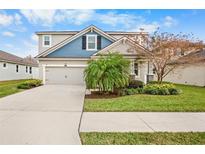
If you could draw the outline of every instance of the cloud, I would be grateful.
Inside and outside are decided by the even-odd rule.
[[[139,26],[139,28],[143,28],[145,32],[150,32],[151,33],[157,30],[160,26],[157,22],[153,22],[150,24],[143,24]]]
[[[8,26],[12,24],[18,25],[23,23],[21,21],[21,16],[18,14],[17,13],[13,15],[9,15],[5,13],[0,13],[0,26]]]
[[[126,28],[129,28],[134,25],[143,21],[145,20],[140,16],[134,15],[133,14],[119,13],[112,11],[106,12],[108,13],[101,13],[97,12],[94,10],[20,10],[21,14],[32,24],[39,24],[43,26],[50,27],[54,25],[59,23],[62,24],[67,24],[80,25],[84,24],[88,22],[94,22],[101,23],[112,26],[113,27],[121,25],[122,26]]]
[[[37,43],[32,43],[28,40],[22,40],[22,44],[24,45],[25,50],[22,52],[26,53],[23,55],[29,55],[36,56],[38,52],[37,46],[38,48]]]
[[[118,14],[115,12],[109,12],[106,14],[98,14],[97,16],[100,21],[104,24],[110,25],[113,26],[123,25],[124,26],[127,28],[128,28],[132,26],[137,24],[137,22],[142,22],[143,20],[144,19],[140,16],[129,14]]]
[[[13,17],[9,15],[4,14],[0,14],[0,26],[7,26],[11,24],[12,24],[13,20]]]
[[[14,47],[13,44],[6,43],[4,46],[8,47],[6,48],[10,48]]]
[[[76,25],[80,25],[88,21],[92,20],[92,18],[95,13],[95,11],[93,10],[20,10],[21,14],[23,14],[30,23],[35,24],[42,24],[42,26],[50,27],[57,23],[61,23],[65,22]]]
[[[14,33],[7,31],[1,33],[3,34],[1,35],[9,37],[14,37],[16,35]]]
[[[111,26],[110,29],[120,27],[120,30],[124,30],[126,31],[131,29],[133,31],[139,31],[139,28],[144,28],[144,30],[148,32],[152,32],[157,30],[157,28],[162,27],[168,28],[176,25],[177,24],[177,20],[170,16],[166,16],[162,21],[147,21],[145,17],[135,14],[123,13],[119,13],[116,11],[99,12],[95,10],[20,10],[20,13],[32,24],[39,25],[47,27],[51,27],[55,25],[60,23],[61,24],[82,25],[86,23],[92,23],[92,22]],[[152,13],[149,9],[144,13],[146,14],[150,14]]]
[[[32,40],[36,42],[38,41],[38,36],[34,34],[32,34],[31,37]]]
[[[59,10],[56,14],[54,18],[57,23],[64,22],[62,21],[72,24],[76,25],[80,25],[92,20],[93,20],[94,17],[96,13],[94,10]]]
[[[155,21],[156,22],[148,23],[144,23],[139,25],[135,28],[130,30],[131,31],[140,31],[141,28],[144,29],[145,32],[153,33],[154,32],[159,28],[160,28],[160,24],[159,23]]]
[[[56,10],[20,10],[20,13],[25,16],[28,21],[33,24],[43,24],[44,26],[48,26],[53,23],[53,21]]]
[[[21,17],[20,15],[16,13],[13,18],[14,18],[15,24],[18,25],[22,24]]]
[[[177,25],[177,20],[170,16],[166,16],[164,19],[164,25],[163,23],[164,26],[169,28],[170,27]]]

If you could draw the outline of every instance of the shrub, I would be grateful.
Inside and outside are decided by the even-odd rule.
[[[159,82],[157,81],[149,81],[148,85],[149,84],[159,84]],[[172,82],[164,81],[162,81],[161,84],[172,84]]]
[[[128,88],[143,88],[144,84],[142,81],[138,80],[130,80]]]
[[[123,90],[122,88],[118,94],[121,96],[130,95],[139,94],[143,93],[143,89],[141,88],[124,88]]]
[[[29,84],[25,83],[22,83],[18,85],[17,88],[20,89],[30,89],[31,88]]]
[[[127,89],[127,95],[133,95],[138,93],[138,91],[136,89],[132,88],[131,89]]]
[[[169,91],[171,95],[177,95],[182,93],[182,90],[174,88],[170,88]]]
[[[130,61],[124,58],[123,57],[122,55],[115,53],[111,54],[111,53],[105,56],[101,56],[98,60],[92,60],[88,63],[88,67],[85,70],[85,77],[86,85],[88,89],[99,89],[100,93],[101,92],[107,93],[115,91],[113,90],[125,87],[129,84],[129,73]]]
[[[144,88],[144,93],[148,94],[157,95],[176,95],[181,93],[181,90],[177,89],[173,84],[147,84]]]
[[[144,93],[144,89],[143,88],[139,88],[137,89],[139,94],[143,94]]]
[[[29,80],[19,84],[17,87],[17,88],[22,89],[30,89],[31,88],[40,86],[42,83],[42,81],[40,80],[34,79],[30,79],[32,80]]]

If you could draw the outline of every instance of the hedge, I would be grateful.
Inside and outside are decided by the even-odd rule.
[[[29,80],[19,84],[17,87],[17,88],[22,89],[29,89],[40,86],[41,84],[42,86],[42,81],[37,79],[33,79]]]

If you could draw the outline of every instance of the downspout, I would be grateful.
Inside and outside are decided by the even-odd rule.
[[[148,65],[147,74],[146,81],[147,79],[146,83],[150,82],[149,81],[149,72],[150,66],[149,68],[150,64],[148,60],[148,64],[147,67]]]

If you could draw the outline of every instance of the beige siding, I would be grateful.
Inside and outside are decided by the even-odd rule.
[[[140,53],[141,48],[140,50],[139,48],[139,51],[135,51],[135,48],[134,50],[133,45],[129,45],[131,44],[127,41],[126,40],[123,44],[123,40],[116,45],[109,49],[102,51],[101,54],[104,54],[102,53],[106,54],[110,52],[117,52],[124,55],[131,55],[129,56],[135,55],[139,53]]]
[[[132,55],[134,54],[127,51],[130,50],[132,47],[128,44],[118,44],[120,45],[116,46],[109,50],[110,51],[115,52],[119,52],[121,54],[125,54]]]
[[[205,86],[205,64],[198,64],[196,65],[191,65],[181,66],[177,68],[172,72],[166,76],[164,80],[167,81],[176,83],[192,85],[203,86]]]
[[[52,39],[51,44],[51,46],[53,46],[59,43],[67,38],[71,37],[72,36],[74,35],[67,35],[69,34],[63,35],[61,34],[59,35],[54,34],[56,35],[51,35],[51,41]],[[38,35],[39,37],[38,42],[39,40],[38,47],[39,53],[40,53],[48,49],[50,47],[43,47],[43,35]]]
[[[111,36],[112,36],[117,39],[119,39],[125,36],[123,35],[118,35],[120,34],[116,35],[112,34]]]
[[[16,72],[16,64],[8,63],[7,62],[7,67],[5,68],[3,68],[3,62],[0,62],[0,81],[11,80],[26,79],[35,78],[39,78],[39,71],[38,67],[32,67],[32,74],[29,73],[29,67],[28,69],[28,73],[26,73],[26,66],[22,65],[19,65],[19,72]]]

